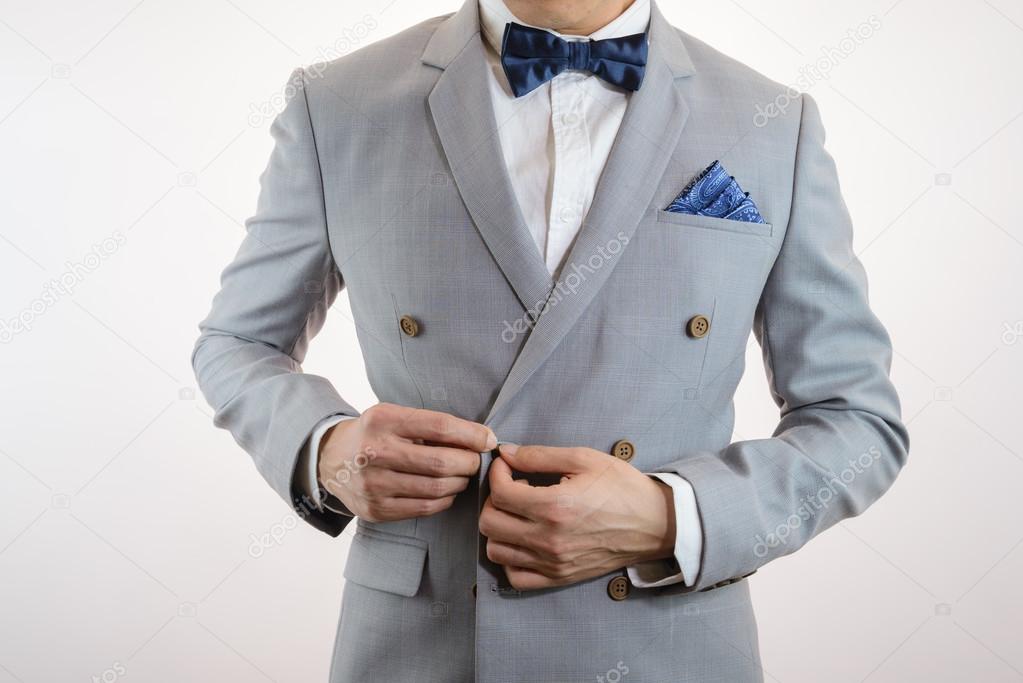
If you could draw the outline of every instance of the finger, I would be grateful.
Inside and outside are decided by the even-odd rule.
[[[531,541],[536,535],[536,527],[534,523],[522,517],[510,514],[495,507],[492,501],[488,498],[484,503],[479,520],[479,530],[486,538],[522,546],[529,546]]]
[[[415,409],[398,423],[395,429],[395,434],[413,440],[420,439],[473,450],[478,453],[491,450],[497,446],[497,439],[493,432],[486,426],[444,413],[422,409]]]
[[[531,519],[537,519],[537,511],[546,508],[557,501],[557,487],[534,487],[512,478],[512,469],[502,456],[494,459],[489,468],[488,480],[490,487],[490,500],[497,509]]]
[[[486,550],[488,559],[496,564],[532,569],[543,572],[549,568],[549,564],[535,552],[523,547],[506,543],[493,539],[488,539]]]
[[[501,444],[500,449],[500,455],[505,458],[514,470],[521,472],[552,473],[574,474],[583,472],[593,467],[594,463],[592,456],[577,448],[564,448],[540,446],[518,446],[514,444]]]
[[[565,585],[572,583],[572,579],[553,579],[535,570],[527,568],[511,566],[505,566],[505,570],[508,577],[509,581],[514,588],[521,591],[535,590]]]
[[[414,498],[437,499],[452,496],[466,489],[470,480],[466,477],[442,477],[426,476],[383,469],[375,469],[367,472],[364,482],[368,488],[386,497],[403,498]]]
[[[398,521],[406,519],[429,516],[447,509],[453,504],[455,496],[436,499],[416,498],[390,498],[374,503],[370,509],[369,521],[377,522]]]
[[[428,446],[392,439],[387,448],[382,450],[374,464],[378,466],[402,472],[437,477],[459,476],[466,477],[475,475],[480,466],[480,453],[473,451],[443,446]]]

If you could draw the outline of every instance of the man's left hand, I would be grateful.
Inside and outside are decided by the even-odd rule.
[[[487,558],[504,566],[511,586],[519,590],[530,590],[571,584],[645,561],[672,557],[675,540],[675,514],[671,488],[611,455],[587,448],[561,448],[504,444],[489,468],[490,494],[481,511],[479,529],[487,539]],[[561,473],[560,483],[549,486],[531,486],[527,481],[512,479],[513,471],[525,473]]]

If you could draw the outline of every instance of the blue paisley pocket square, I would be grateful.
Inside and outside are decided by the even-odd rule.
[[[671,203],[665,210],[669,212],[708,216],[744,222],[765,223],[754,201],[740,187],[733,177],[728,174],[718,160],[693,179]]]

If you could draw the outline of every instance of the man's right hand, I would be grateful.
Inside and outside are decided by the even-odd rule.
[[[357,419],[342,421],[329,430],[321,442],[318,470],[321,485],[344,504],[351,513],[369,522],[385,522],[432,515],[451,506],[456,494],[464,490],[480,465],[480,453],[497,447],[497,438],[488,427],[443,413],[382,403],[368,409]]]

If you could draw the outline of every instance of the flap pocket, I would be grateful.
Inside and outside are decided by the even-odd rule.
[[[657,221],[685,227],[704,228],[724,231],[734,233],[765,237],[771,236],[773,231],[772,225],[768,223],[756,223],[713,217],[666,211],[661,209],[657,211]]]
[[[413,597],[418,592],[426,559],[428,546],[426,542],[417,538],[392,534],[360,526],[353,539],[344,574],[345,579],[363,586],[407,597]]]

